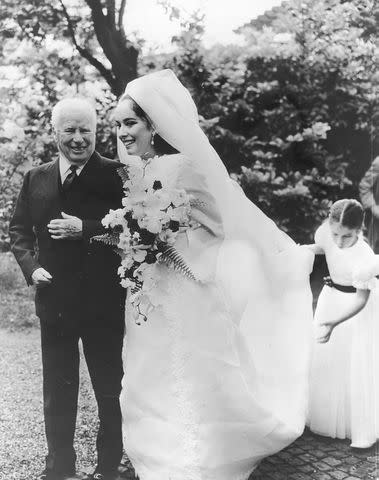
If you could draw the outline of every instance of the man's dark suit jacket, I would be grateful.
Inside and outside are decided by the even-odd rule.
[[[69,196],[65,197],[62,191],[58,160],[37,167],[26,173],[23,184],[10,225],[11,248],[23,272],[27,282],[31,285],[31,275],[37,267],[44,267],[53,277],[51,285],[36,290],[36,313],[42,319],[52,321],[56,318],[69,322],[77,315],[84,316],[92,322],[105,316],[109,322],[115,321],[120,322],[124,305],[124,289],[120,286],[117,271],[120,257],[110,247],[90,240],[92,236],[105,232],[100,220],[111,210],[121,207],[122,191],[122,183],[117,173],[120,163],[104,158],[95,151],[72,185]],[[52,219],[61,218],[61,211],[80,218],[83,222],[83,238],[79,240],[52,240],[47,225]],[[117,316],[118,320],[111,320]]]

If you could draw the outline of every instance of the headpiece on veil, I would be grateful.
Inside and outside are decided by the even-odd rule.
[[[163,112],[170,114],[180,115],[187,120],[198,124],[198,114],[196,106],[189,92],[178,79],[172,70],[165,69],[138,78],[130,82],[127,86],[124,94],[128,95],[135,100],[148,116],[152,119]]]

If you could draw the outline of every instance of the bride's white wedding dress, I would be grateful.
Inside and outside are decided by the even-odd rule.
[[[154,158],[149,166],[157,171],[157,176],[187,191],[196,198],[191,215],[196,224],[191,231],[179,235],[176,246],[200,282],[195,282],[164,265],[156,265],[156,288],[151,292],[157,305],[141,325],[135,323],[132,305],[127,302],[125,343],[123,353],[125,376],[120,400],[123,414],[124,446],[140,480],[246,480],[263,457],[274,453],[288,445],[303,432],[306,410],[309,331],[311,320],[311,297],[308,278],[312,260],[308,253],[279,232],[257,208],[253,216],[244,217],[243,204],[236,213],[246,220],[253,219],[252,230],[257,240],[239,240],[237,220],[233,236],[225,237],[220,213],[207,187],[207,182],[190,159],[179,154]]]

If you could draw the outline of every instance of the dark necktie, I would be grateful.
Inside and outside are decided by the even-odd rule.
[[[70,171],[69,173],[65,179],[62,186],[63,191],[66,192],[69,190],[74,180],[77,176],[76,171],[78,167],[79,166],[73,165],[70,166]]]

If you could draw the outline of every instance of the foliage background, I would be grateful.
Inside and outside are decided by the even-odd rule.
[[[203,26],[201,12],[186,16],[167,1],[157,0],[173,20],[181,22],[182,34],[173,39],[173,52],[159,55],[141,50],[143,39],[126,37],[123,25],[128,20],[124,1],[76,0],[28,1],[15,2],[4,0],[0,7],[1,34],[0,59],[0,250],[9,250],[8,223],[24,172],[34,165],[52,160],[57,154],[51,134],[49,113],[52,105],[62,97],[78,93],[92,97],[96,103],[99,116],[97,149],[108,157],[115,157],[115,139],[111,119],[111,111],[126,82],[137,75],[164,67],[172,68],[191,91],[198,106],[201,124],[232,175],[242,186],[248,196],[298,242],[310,242],[316,227],[326,215],[329,203],[340,197],[357,197],[357,185],[362,175],[378,152],[379,84],[379,4],[373,0],[290,0],[241,26],[238,32],[245,40],[244,46],[218,45],[206,50],[202,43]]]

